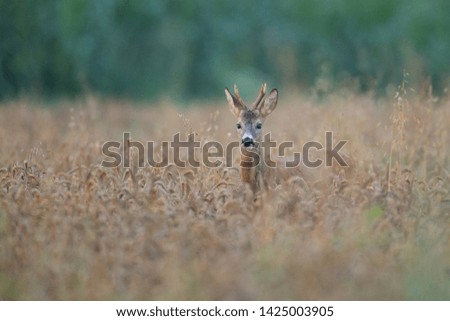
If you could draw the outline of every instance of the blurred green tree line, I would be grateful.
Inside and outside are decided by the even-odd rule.
[[[18,1],[0,0],[0,99],[7,99],[32,93],[46,97],[79,95],[88,90],[101,94],[138,99],[153,99],[166,95],[179,99],[192,98],[212,98],[223,94],[223,88],[236,82],[245,88],[257,88],[262,80],[281,86],[310,88],[324,77],[336,85],[356,80],[357,90],[382,89],[389,83],[399,84],[405,70],[418,79],[428,79],[437,90],[448,85],[450,69],[450,0],[318,0],[314,1],[288,0],[283,1],[203,0],[180,1],[162,0],[137,1],[114,0],[22,0]]]

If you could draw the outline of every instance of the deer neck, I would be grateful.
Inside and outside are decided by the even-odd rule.
[[[249,184],[253,192],[259,191],[263,182],[262,176],[264,169],[264,163],[263,158],[260,147],[258,147],[250,150],[245,148],[241,148],[241,163],[240,161],[241,178],[242,182]]]

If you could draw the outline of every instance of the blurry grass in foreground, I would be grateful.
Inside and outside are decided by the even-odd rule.
[[[102,159],[101,146],[106,140],[120,140],[123,131],[131,131],[132,139],[160,141],[170,139],[175,132],[195,131],[202,140],[230,141],[234,136],[234,121],[224,102],[184,110],[181,118],[176,115],[181,112],[167,102],[153,108],[136,108],[131,104],[90,98],[80,103],[67,103],[50,110],[26,100],[2,104],[0,110],[0,299],[125,300],[236,299],[409,300],[450,300],[450,254],[449,233],[450,189],[449,156],[450,100],[437,101],[424,97],[408,97],[404,92],[395,99],[375,100],[368,96],[348,95],[331,95],[319,103],[306,97],[281,98],[278,107],[266,124],[276,140],[291,139],[299,145],[311,139],[321,140],[325,130],[331,130],[340,138],[350,140],[345,151],[356,161],[352,176],[334,172],[320,188],[307,190],[293,178],[264,194],[256,203],[247,188],[241,186],[237,170],[222,168],[178,169],[172,166],[166,169],[155,168],[107,169],[99,166]]]

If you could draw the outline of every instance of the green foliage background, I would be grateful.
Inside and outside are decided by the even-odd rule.
[[[30,93],[49,97],[78,95],[88,90],[105,95],[138,99],[153,99],[166,95],[179,99],[190,98],[211,98],[223,94],[223,88],[237,82],[244,90],[255,89],[263,80],[281,86],[310,88],[326,77],[333,86],[350,83],[359,90],[384,90],[389,83],[399,84],[405,69],[418,81],[428,79],[439,92],[448,85],[450,70],[450,0],[343,0],[289,1],[197,0],[192,1],[58,0],[0,0],[0,99],[7,99]]]

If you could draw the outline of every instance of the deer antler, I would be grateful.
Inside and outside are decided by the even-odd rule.
[[[266,91],[266,83],[263,83],[262,88],[261,86],[260,92],[256,100],[253,105],[253,109],[257,108],[261,101],[265,95]]]
[[[235,95],[241,105],[242,106],[244,107],[245,105],[242,100],[238,89],[236,84],[234,84],[234,89]]]

